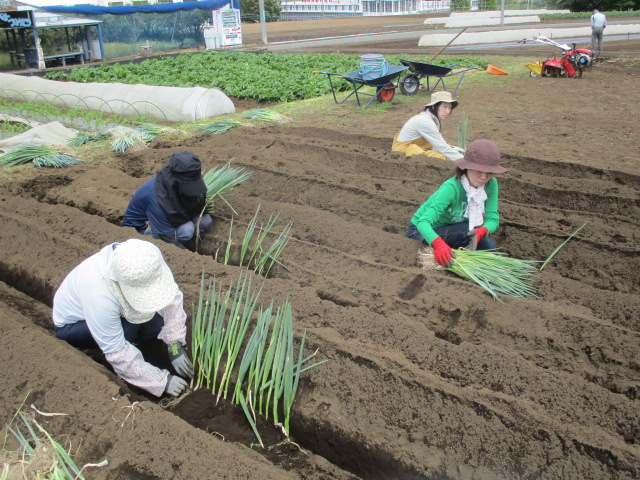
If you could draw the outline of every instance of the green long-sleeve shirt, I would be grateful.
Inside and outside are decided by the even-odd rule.
[[[469,220],[464,215],[467,205],[467,195],[460,181],[453,177],[443,183],[414,214],[411,221],[429,244],[438,236],[434,230],[436,228]],[[496,178],[491,178],[484,186],[487,197],[485,204],[484,221],[483,225],[491,235],[499,226],[498,202],[498,183]]]

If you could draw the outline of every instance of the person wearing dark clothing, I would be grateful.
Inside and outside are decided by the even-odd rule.
[[[163,240],[181,247],[194,236],[197,223],[201,234],[212,226],[211,216],[205,212],[207,188],[201,174],[201,162],[197,156],[189,152],[180,152],[172,155],[169,161],[158,173],[139,188],[132,197],[124,215],[123,226],[134,227],[139,233]]]

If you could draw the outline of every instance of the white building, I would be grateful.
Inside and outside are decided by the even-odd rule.
[[[284,0],[280,2],[282,8],[280,20],[298,20],[328,18],[336,18],[360,16],[375,16],[409,14],[414,14],[423,12],[446,11],[450,10],[450,0]]]

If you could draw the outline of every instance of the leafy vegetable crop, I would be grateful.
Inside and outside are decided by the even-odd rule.
[[[257,53],[208,51],[197,53],[187,53],[174,57],[146,60],[140,63],[105,65],[98,67],[87,66],[74,69],[69,72],[51,72],[45,76],[50,79],[62,79],[80,82],[116,82],[130,84],[141,83],[162,86],[218,88],[230,97],[282,102],[319,97],[331,92],[327,76],[317,72],[347,73],[357,70],[361,60],[359,56],[339,54],[315,54],[293,55],[273,53]],[[437,59],[435,63],[447,65],[454,63],[471,66],[481,66],[477,60],[469,58]],[[340,91],[352,88],[349,83],[336,77],[333,87]],[[399,56],[387,56],[389,64],[399,64]],[[430,63],[428,57],[417,56],[411,60]]]

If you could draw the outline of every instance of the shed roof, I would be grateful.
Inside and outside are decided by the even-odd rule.
[[[33,10],[36,29],[49,28],[84,26],[98,25],[103,21],[93,19],[72,17],[38,10],[30,6],[22,5],[21,6],[18,1],[17,10]]]

